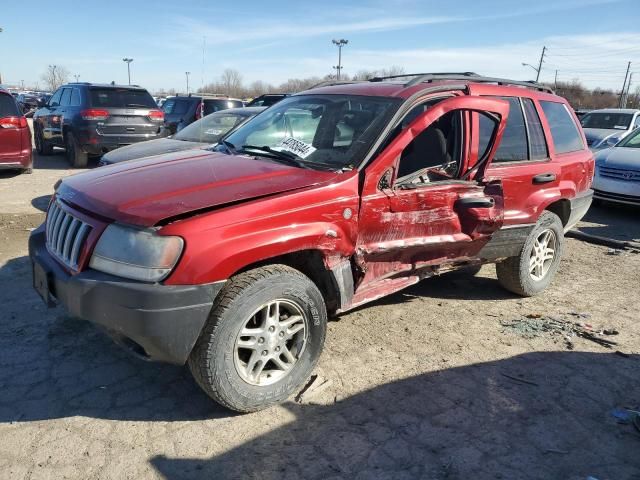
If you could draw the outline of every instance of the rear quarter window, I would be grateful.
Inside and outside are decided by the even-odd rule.
[[[0,94],[0,118],[21,115],[19,111],[15,100],[13,96],[6,94]]]
[[[242,101],[237,101],[222,99],[210,100],[204,99],[204,115],[206,115],[222,110],[233,108],[242,108],[243,106]]]
[[[186,113],[188,109],[190,101],[186,100],[170,99],[166,100],[162,107],[165,114],[175,114],[180,115]]]
[[[546,117],[549,125],[556,153],[567,153],[582,150],[585,148],[577,126],[565,105],[562,103],[547,101],[541,101],[539,102]]]

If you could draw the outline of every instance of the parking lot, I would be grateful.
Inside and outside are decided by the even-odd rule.
[[[40,224],[55,180],[71,173],[62,155],[35,159],[34,175],[0,175],[0,477],[11,479],[68,478],[124,478],[387,479],[556,478],[640,479],[639,434],[631,425],[617,423],[611,414],[615,407],[640,408],[640,327],[637,304],[640,293],[640,253],[619,252],[569,238],[561,269],[551,288],[534,298],[523,299],[505,292],[496,282],[494,266],[485,266],[476,277],[460,273],[442,275],[334,319],[329,325],[326,347],[316,372],[325,383],[314,393],[258,413],[234,415],[208,399],[184,368],[143,362],[128,355],[88,323],[69,318],[62,308],[47,310],[33,290],[26,242],[31,229]],[[578,228],[588,233],[628,240],[640,240],[637,209],[594,206]],[[563,336],[549,331],[523,332],[507,326],[516,322],[551,317],[617,331],[611,350],[580,337],[571,338],[571,351]]]

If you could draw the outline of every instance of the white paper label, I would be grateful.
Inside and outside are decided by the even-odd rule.
[[[311,145],[299,140],[295,139],[291,137],[285,137],[279,144],[274,147],[275,149],[279,149],[287,151],[295,154],[303,159],[307,157],[313,153],[317,149]]]

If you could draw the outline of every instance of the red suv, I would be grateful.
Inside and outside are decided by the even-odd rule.
[[[0,169],[17,169],[21,170],[25,173],[32,173],[32,154],[31,133],[27,121],[10,92],[0,88]]]
[[[558,268],[564,244],[564,233],[589,209],[594,162],[577,120],[566,101],[541,85],[471,75],[426,74],[353,83],[326,85],[283,99],[226,137],[215,151],[192,150],[102,168],[63,179],[50,205],[46,222],[30,236],[35,287],[48,304],[63,303],[72,314],[105,327],[118,342],[148,359],[188,365],[200,386],[215,400],[237,411],[255,411],[285,399],[305,382],[317,362],[324,344],[327,318],[446,271],[496,262],[499,282],[509,290],[523,296],[536,295],[550,283]]]

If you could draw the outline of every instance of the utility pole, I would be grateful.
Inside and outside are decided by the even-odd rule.
[[[338,39],[340,40],[333,39],[332,42],[334,44],[338,47],[339,52],[338,59],[338,65],[333,67],[333,68],[337,70],[337,78],[338,82],[340,80],[342,67],[341,60],[341,51],[343,46],[347,44],[348,44],[348,40],[344,39]]]
[[[554,90],[557,90],[557,81],[558,73],[558,69],[555,70],[554,85]]]
[[[0,72],[0,84],[2,84],[2,76]],[[3,32],[3,28],[0,27],[0,33],[2,33]]]
[[[189,95],[189,76],[191,72],[187,71],[186,73],[185,71],[186,79],[186,87],[187,95]]]
[[[78,74],[74,74],[74,77],[77,84],[79,81],[80,75]]]
[[[629,74],[631,62],[629,60],[628,64],[622,89],[620,94],[619,101],[619,108],[622,108],[622,104],[623,98],[625,91]]]
[[[632,82],[633,72],[630,72],[628,80],[626,90],[624,95],[622,104],[622,108],[626,108],[629,96],[631,83]]]
[[[536,80],[537,83],[539,80],[541,70],[544,59],[544,57],[546,53],[546,46],[543,46],[543,47],[539,63],[537,71]]]
[[[128,84],[131,85],[130,68],[130,63],[135,59],[131,58],[125,58],[121,59],[126,63],[127,63],[128,79]]]

